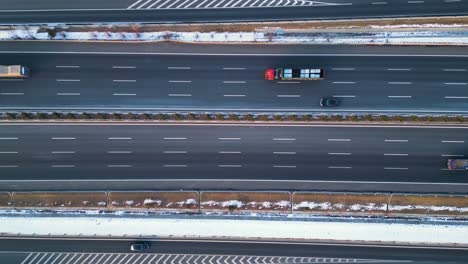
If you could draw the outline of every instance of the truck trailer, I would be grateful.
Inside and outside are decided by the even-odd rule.
[[[279,68],[273,69],[275,68],[270,68],[265,71],[265,79],[268,80],[320,80],[324,79],[325,73],[323,69],[313,68]]]
[[[468,170],[468,159],[449,159],[447,163],[449,171],[450,170]]]
[[[21,65],[0,65],[0,78],[17,78],[28,77],[30,72],[29,68]]]

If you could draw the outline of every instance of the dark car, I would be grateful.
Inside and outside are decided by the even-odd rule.
[[[320,106],[323,107],[335,107],[339,105],[340,103],[339,99],[334,97],[323,97],[320,101]]]
[[[150,243],[148,242],[135,242],[130,245],[130,250],[136,252],[140,252],[148,250],[150,247]]]

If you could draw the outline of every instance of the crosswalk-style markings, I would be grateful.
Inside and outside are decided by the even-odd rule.
[[[157,254],[141,253],[137,254],[125,253],[68,253],[46,252],[33,252],[28,254],[24,260],[19,264],[165,264],[169,263],[176,264],[255,264],[263,263],[274,264],[300,264],[323,263],[404,263],[409,262],[402,260],[383,260],[365,259],[331,258],[303,257],[269,256],[251,256],[229,255],[208,255],[186,254]]]
[[[286,7],[315,6],[338,5],[343,5],[343,3],[336,3],[308,0],[136,0],[126,9],[186,9],[209,8],[237,8],[260,7]]]

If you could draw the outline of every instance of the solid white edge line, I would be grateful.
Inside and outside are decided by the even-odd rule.
[[[202,53],[192,53],[184,52],[180,53],[160,52],[98,52],[70,51],[0,51],[0,53],[9,54],[74,54],[119,55],[163,55],[186,56],[236,56],[249,56],[253,57],[270,56],[295,57],[328,57],[332,56],[339,57],[436,57],[459,58],[468,58],[468,54],[360,54],[344,53],[340,54],[328,53],[317,53],[319,54],[309,53],[286,54],[284,53],[258,53],[254,54],[250,53]]]
[[[424,245],[415,245],[401,244],[397,245],[385,244],[371,244],[370,240],[365,243],[361,243],[354,241],[346,243],[340,242],[333,243],[308,241],[303,242],[297,241],[279,241],[239,239],[209,239],[203,238],[199,239],[187,238],[175,238],[161,237],[159,238],[149,238],[146,240],[157,242],[157,241],[168,242],[197,242],[210,243],[249,244],[265,244],[284,245],[282,244],[291,245],[316,245],[357,247],[393,248],[404,248],[427,249],[465,250],[468,251],[468,247],[456,247],[451,244],[451,247]],[[84,237],[74,236],[72,237],[47,237],[48,240],[63,240],[68,241],[72,240],[85,241],[91,240],[92,241],[132,241],[136,238],[112,237],[107,238],[91,237]],[[9,236],[0,236],[0,240],[44,240],[44,237],[37,237],[29,236],[25,237]],[[20,253],[24,254],[31,253],[50,253],[54,254],[69,253],[84,253],[82,252],[56,252],[46,251],[36,252],[14,251],[0,251],[0,253],[14,253],[12,254]],[[98,252],[93,254],[102,255],[113,254],[117,254],[114,252]],[[95,262],[100,264],[100,258]]]
[[[431,129],[468,129],[468,126],[461,126],[451,125],[447,126],[443,125],[442,126],[430,125],[427,126],[423,125],[417,125],[413,126],[409,125],[361,125],[339,124],[276,124],[272,123],[268,124],[252,123],[231,123],[227,124],[219,123],[179,123],[175,122],[171,123],[121,123],[117,122],[109,123],[98,122],[92,123],[72,123],[68,122],[60,123],[33,123],[23,122],[19,123],[13,122],[0,122],[0,126],[185,126],[189,127],[191,126],[236,127],[338,127],[361,128],[408,128]],[[242,138],[217,138],[221,140],[239,140]]]
[[[452,185],[457,186],[468,186],[468,183],[457,183],[443,182],[439,183],[429,182],[389,182],[367,181],[330,181],[308,180],[293,180],[289,179],[281,180],[272,180],[250,179],[181,179],[170,179],[172,178],[164,179],[120,179],[70,179],[58,180],[54,179],[48,180],[37,180],[33,179],[29,180],[0,180],[0,182],[5,183],[12,183],[19,182],[23,183],[34,182],[71,182],[69,181],[78,182],[107,182],[105,183],[114,182],[180,182],[184,182],[193,183],[194,181],[203,182],[255,182],[266,183],[270,182],[279,183],[305,183],[348,184],[355,184],[359,185],[366,184],[385,184],[408,185],[429,185],[448,186]]]

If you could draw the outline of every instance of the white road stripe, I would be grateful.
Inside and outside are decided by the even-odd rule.
[[[188,138],[184,137],[164,137],[164,140],[185,140]]]
[[[443,69],[443,71],[447,71],[458,72],[465,72],[468,70],[466,69]]]
[[[297,153],[295,152],[273,152],[273,154],[278,155],[294,155]]]
[[[246,97],[246,95],[242,94],[227,94],[223,95],[223,97]]]
[[[73,151],[51,151],[52,154],[74,154],[77,152]]]
[[[408,4],[420,4],[424,3],[424,1],[408,1]]]
[[[341,142],[348,142],[352,140],[350,139],[328,139],[328,141]]]
[[[189,152],[185,151],[163,151],[163,153],[168,154],[186,154]]]
[[[136,80],[132,79],[117,79],[113,80],[113,82],[136,82]]]
[[[443,140],[440,142],[445,143],[463,143],[466,141],[456,140]]]
[[[300,95],[277,95],[277,97],[282,98],[298,98],[302,96]]]
[[[226,67],[221,68],[224,70],[246,70],[246,68],[238,68]]]
[[[373,2],[370,4],[375,5],[384,5],[388,3],[386,2]]]
[[[222,154],[242,154],[242,152],[238,151],[220,151],[217,153]]]
[[[330,166],[327,168],[332,169],[352,169],[352,167],[346,166]]]
[[[354,98],[357,96],[355,95],[333,95],[333,97],[342,98]]]
[[[398,139],[386,139],[383,141],[388,142],[408,142],[408,140]]]
[[[411,82],[387,82],[388,84],[393,85],[408,85],[413,83]]]
[[[328,155],[350,155],[353,153],[328,153]]]
[[[107,151],[108,154],[130,154],[134,152],[131,151]]]
[[[17,154],[20,152],[14,151],[0,151],[0,154]]]
[[[76,138],[74,137],[53,137],[50,139],[55,140],[76,140]]]
[[[412,96],[386,96],[389,98],[412,98]]]
[[[389,68],[386,70],[391,71],[411,71],[411,69],[409,68]]]
[[[408,154],[400,153],[388,153],[384,154],[384,156],[408,156]]]
[[[465,82],[446,82],[443,84],[448,85],[467,85],[467,83]]]
[[[334,81],[333,84],[354,84],[357,82],[351,81]]]
[[[218,138],[218,140],[241,140],[241,138]]]
[[[24,93],[0,93],[0,95],[24,95]]]
[[[0,165],[0,168],[15,168],[19,167],[19,165]]]
[[[244,84],[247,82],[245,81],[223,81],[223,83],[228,84]]]
[[[13,79],[0,79],[0,81],[4,81],[7,82],[11,81],[15,82],[16,81],[24,81],[24,79],[15,78]]]
[[[58,68],[80,68],[80,66],[75,66],[69,65],[71,66],[63,65],[59,65],[55,67]]]
[[[293,138],[273,138],[274,141],[294,141],[297,139]]]
[[[171,164],[167,165],[163,165],[163,167],[187,167],[187,165],[182,165]]]
[[[57,82],[80,82],[80,80],[78,79],[56,79]]]
[[[167,82],[171,83],[190,83],[193,81],[189,80],[171,80]]]
[[[242,167],[242,165],[238,165],[228,164],[220,164],[222,165],[218,165],[218,167],[230,167],[232,168],[237,167],[235,168],[239,167]]]
[[[332,68],[332,70],[339,71],[353,71],[356,69],[354,68]]]
[[[133,66],[112,66],[112,68],[117,69],[134,69],[137,67]]]
[[[443,154],[440,156],[445,157],[464,157],[464,155],[460,154]]]
[[[0,140],[18,140],[18,138],[16,137],[4,137],[0,138]]]
[[[79,93],[58,93],[55,95],[62,96],[78,96],[81,94]]]
[[[132,93],[115,93],[112,95],[117,96],[136,96],[136,94]]]
[[[297,81],[279,81],[276,83],[281,84],[298,84],[302,82]]]
[[[131,167],[134,165],[122,164],[123,165],[115,164],[109,164],[111,165],[107,165],[107,167],[112,168],[122,168],[127,167]]]
[[[74,165],[70,165],[66,164],[68,165],[51,165],[52,168],[72,168],[76,166]]]
[[[192,68],[190,67],[177,67],[173,66],[175,67],[168,67],[169,70],[189,70]]]
[[[131,140],[134,138],[130,137],[109,137],[108,140]]]
[[[468,96],[445,96],[446,99],[468,99]]]
[[[408,170],[408,168],[406,167],[384,167],[385,170]]]
[[[295,168],[298,166],[292,165],[275,165],[272,167],[277,168]]]
[[[193,95],[189,94],[168,94],[168,96],[173,97],[190,97]]]

